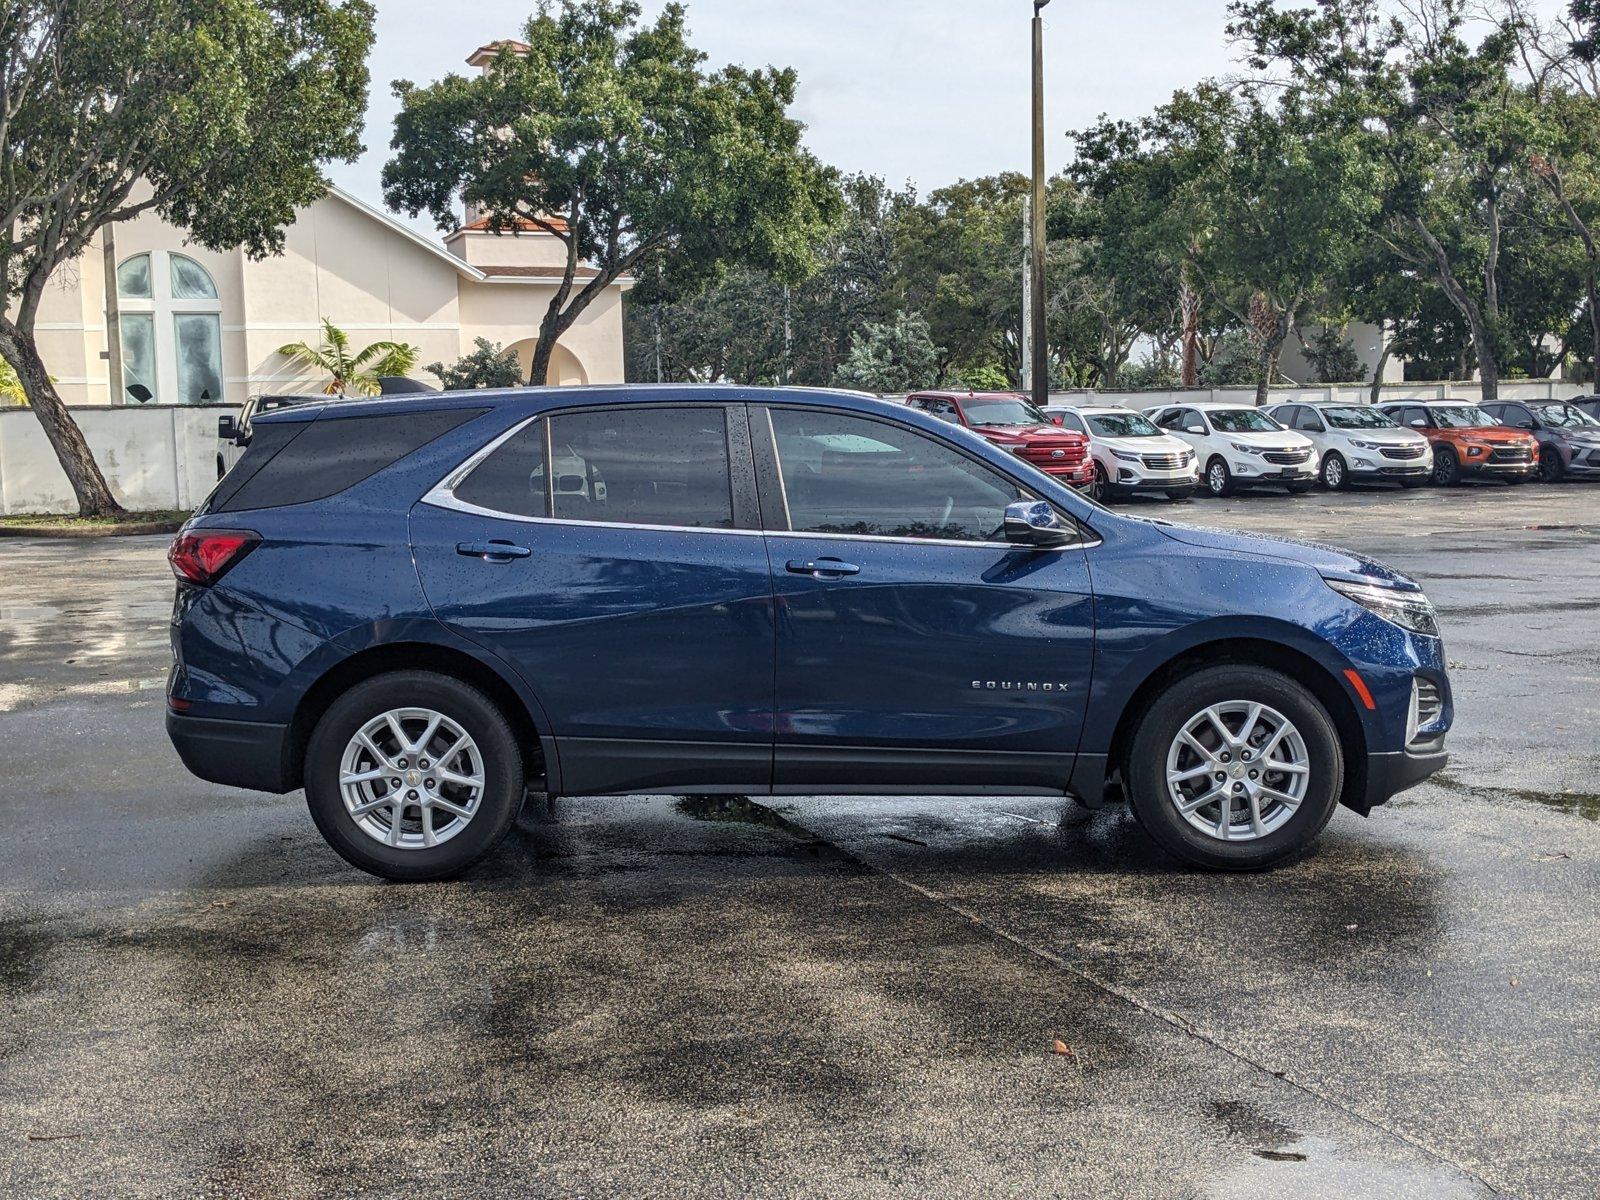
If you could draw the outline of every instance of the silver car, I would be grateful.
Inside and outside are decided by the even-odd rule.
[[[1266,409],[1278,422],[1310,439],[1320,454],[1320,477],[1324,487],[1334,491],[1345,489],[1352,481],[1392,481],[1407,487],[1423,486],[1430,479],[1433,465],[1431,445],[1424,436],[1400,426],[1383,411],[1367,405],[1335,402],[1283,403]]]

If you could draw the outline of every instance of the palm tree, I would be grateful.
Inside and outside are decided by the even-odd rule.
[[[297,364],[314,368],[330,377],[323,390],[328,395],[375,394],[380,391],[379,376],[405,376],[415,367],[420,355],[420,348],[406,343],[391,341],[377,341],[352,354],[348,334],[323,316],[324,342],[314,347],[303,341],[279,347],[278,352]]]

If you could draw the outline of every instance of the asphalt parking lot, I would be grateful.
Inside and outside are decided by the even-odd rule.
[[[1159,855],[1122,812],[1033,799],[785,799],[772,806],[658,797],[533,804],[501,851],[461,882],[410,888],[351,871],[322,844],[297,796],[274,798],[205,785],[184,773],[160,729],[170,581],[159,538],[88,542],[0,541],[0,1077],[0,1191],[9,1196],[666,1195],[1593,1196],[1600,1152],[1600,485],[1525,486],[1131,504],[1140,513],[1336,542],[1381,557],[1423,581],[1441,611],[1459,708],[1450,769],[1365,819],[1341,810],[1311,858],[1261,876],[1198,875]]]

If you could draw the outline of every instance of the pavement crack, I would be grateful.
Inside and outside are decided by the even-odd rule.
[[[1369,1115],[1340,1098],[1283,1070],[1275,1069],[1201,1027],[1179,1013],[1155,1005],[1129,989],[1089,973],[1060,954],[1027,941],[946,895],[862,857],[847,847],[799,824],[791,815],[783,815],[784,822],[864,868],[886,878],[961,919],[985,933],[1067,973],[1091,987],[1211,1047],[1252,1070],[1275,1079],[1379,1133],[1398,1140],[1432,1160],[1460,1172],[1495,1195],[1506,1195],[1508,1191],[1477,1171],[1411,1133]]]

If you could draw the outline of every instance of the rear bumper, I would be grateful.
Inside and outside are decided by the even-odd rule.
[[[1448,763],[1448,753],[1442,749],[1425,752],[1398,751],[1372,753],[1367,756],[1366,777],[1362,797],[1364,811],[1382,804],[1397,794],[1424,781],[1443,768]]]
[[[284,725],[193,717],[169,710],[165,719],[168,735],[180,758],[191,773],[208,782],[280,794],[294,789],[298,784],[288,779],[287,760],[288,729]]]

